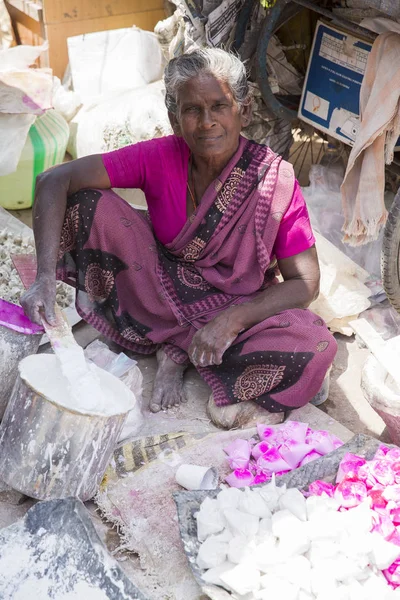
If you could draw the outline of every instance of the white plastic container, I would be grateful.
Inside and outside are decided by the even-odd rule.
[[[94,496],[110,461],[127,414],[134,408],[136,400],[133,394],[120,380],[104,370],[97,369],[103,390],[111,390],[110,403],[118,399],[115,413],[109,414],[94,412],[85,412],[68,408],[57,400],[46,396],[35,388],[26,377],[26,373],[53,371],[57,368],[57,358],[50,354],[38,354],[26,357],[19,363],[17,380],[0,426],[0,477],[13,488],[31,497],[42,500],[64,498],[73,496],[85,501]],[[60,387],[59,397],[61,402],[65,399],[65,390]]]

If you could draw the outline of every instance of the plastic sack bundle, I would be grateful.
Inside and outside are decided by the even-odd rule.
[[[380,279],[380,254],[382,243],[382,233],[379,239],[359,247],[352,247],[342,242],[343,235],[342,230],[344,220],[340,190],[343,179],[343,167],[339,162],[329,165],[312,165],[310,171],[310,186],[302,189],[307,205],[313,229],[320,233],[356,263],[376,278]]]
[[[353,335],[353,329],[347,324],[370,306],[370,289],[364,284],[369,274],[326,239],[314,230],[321,272],[320,294],[316,300],[311,303],[310,309],[324,319],[331,331],[341,333],[345,335]]]
[[[51,70],[45,69],[30,69],[29,67],[48,46],[44,45],[35,47],[29,46],[19,46],[0,51],[0,176],[6,175],[15,171],[30,128],[35,121],[37,116],[43,115],[45,111],[51,108],[52,82]]]
[[[172,132],[164,100],[164,83],[160,81],[142,87],[106,94],[100,101],[85,105],[70,122],[70,138],[67,151],[75,158],[93,154],[111,151],[133,143],[168,135]]]
[[[95,340],[85,348],[85,356],[99,367],[119,378],[132,392],[135,395],[136,401],[135,407],[129,412],[123,428],[120,435],[119,443],[124,443],[138,434],[143,424],[144,419],[141,408],[142,400],[143,377],[136,361],[130,358],[122,352],[118,354],[110,350],[107,345],[99,340]]]

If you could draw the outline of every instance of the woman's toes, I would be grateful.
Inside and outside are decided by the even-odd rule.
[[[158,403],[152,400],[151,401],[149,407],[151,412],[155,413],[160,411],[161,409],[161,405]]]

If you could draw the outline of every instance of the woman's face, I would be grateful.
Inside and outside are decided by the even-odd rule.
[[[251,110],[249,105],[239,108],[227,83],[220,81],[210,74],[203,73],[188,81],[180,90],[178,98],[176,115],[169,115],[175,134],[183,137],[194,155],[205,158],[223,158],[232,156],[237,148],[241,129],[250,122]]]

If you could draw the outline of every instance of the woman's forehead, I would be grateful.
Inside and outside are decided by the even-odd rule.
[[[187,102],[196,101],[214,101],[226,98],[232,98],[232,93],[229,86],[225,81],[221,81],[211,74],[203,73],[190,79],[179,89],[178,96],[178,101],[181,105]]]

